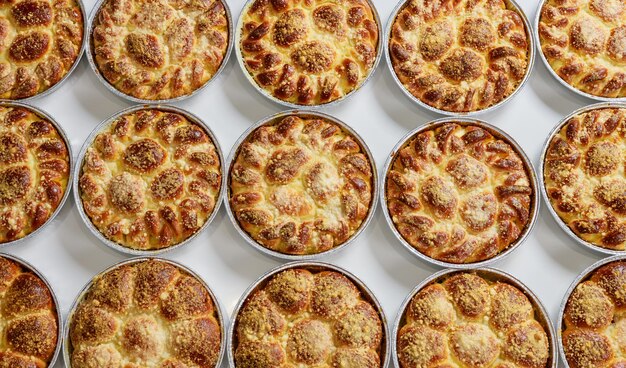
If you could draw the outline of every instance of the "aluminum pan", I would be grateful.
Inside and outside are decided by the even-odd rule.
[[[282,265],[267,272],[257,279],[243,294],[235,308],[232,317],[228,335],[228,363],[231,368],[235,368],[234,351],[236,347],[236,338],[235,334],[238,315],[241,309],[250,296],[258,289],[265,286],[273,276],[285,270],[297,268],[303,268],[317,272],[322,271],[334,271],[342,274],[352,281],[358,287],[366,301],[374,305],[381,319],[384,337],[382,344],[381,360],[383,368],[388,366],[390,358],[391,340],[389,337],[388,323],[382,307],[372,292],[361,280],[351,273],[343,268],[328,263],[320,262],[297,261]]]
[[[183,246],[189,243],[209,226],[217,214],[223,199],[224,187],[226,182],[224,172],[225,164],[222,151],[217,138],[208,125],[201,119],[195,115],[183,109],[174,106],[164,105],[136,105],[119,111],[96,126],[89,135],[80,151],[75,168],[74,179],[72,183],[74,194],[74,198],[79,214],[85,225],[95,237],[99,239],[104,245],[117,251],[128,255],[141,256],[159,255],[173,250]],[[84,211],[80,194],[79,184],[84,158],[87,150],[92,144],[97,135],[117,119],[125,115],[133,113],[145,109],[153,109],[180,114],[186,118],[191,122],[203,128],[212,141],[215,147],[219,158],[222,175],[221,186],[216,198],[216,202],[212,214],[208,217],[206,221],[196,232],[186,239],[179,243],[166,248],[150,250],[142,250],[130,248],[108,239],[98,230]]]
[[[259,251],[275,259],[291,261],[301,261],[318,259],[335,253],[343,249],[356,240],[373,219],[376,208],[379,188],[379,184],[378,173],[373,155],[367,145],[357,132],[348,125],[335,117],[320,112],[303,110],[289,110],[277,113],[262,119],[246,130],[238,139],[233,146],[227,159],[228,163],[227,173],[226,186],[224,193],[224,201],[228,216],[239,234],[251,245]],[[372,168],[372,199],[368,214],[361,224],[358,230],[347,240],[342,244],[324,252],[307,255],[296,255],[286,254],[271,250],[265,247],[252,238],[240,225],[233,212],[230,203],[230,174],[241,145],[255,130],[264,125],[268,124],[272,124],[283,118],[292,115],[310,117],[314,117],[326,119],[336,124],[349,133],[355,138],[370,161]]]
[[[484,121],[473,118],[462,118],[448,117],[431,121],[413,130],[403,137],[393,149],[386,161],[381,178],[380,191],[380,198],[382,210],[386,220],[392,231],[398,240],[414,255],[436,266],[440,267],[458,269],[467,269],[488,266],[500,261],[514,252],[526,239],[532,231],[538,217],[540,204],[538,191],[539,183],[532,162],[518,143],[510,136],[502,130]],[[413,138],[422,132],[430,130],[450,122],[459,123],[464,126],[471,125],[478,126],[486,130],[496,137],[507,141],[514,149],[523,161],[530,180],[530,184],[533,190],[529,223],[519,237],[514,243],[494,257],[490,259],[478,262],[463,264],[459,264],[441,261],[430,257],[422,253],[412,246],[404,239],[397,229],[391,218],[387,204],[386,195],[387,174],[389,171],[397,153]]]
[[[571,118],[577,115],[597,109],[608,108],[621,108],[626,109],[626,103],[614,102],[605,102],[595,104],[580,108],[576,110],[564,118],[553,128],[545,142],[541,153],[538,174],[540,183],[539,186],[544,200],[548,209],[555,221],[561,228],[566,233],[579,244],[593,251],[609,255],[613,255],[626,254],[626,250],[622,251],[609,249],[598,246],[584,240],[579,237],[565,224],[553,207],[547,193],[545,186],[544,169],[547,152],[551,141]]]

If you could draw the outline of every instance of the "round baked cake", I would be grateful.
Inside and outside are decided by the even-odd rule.
[[[189,95],[203,86],[214,77],[222,65],[229,49],[230,36],[229,29],[230,25],[225,3],[221,0],[153,0],[149,1],[129,0],[104,0],[99,8],[92,25],[91,38],[91,54],[98,71],[111,86],[123,94],[142,100],[167,100]]]
[[[541,8],[538,29],[539,38],[542,51],[550,66],[563,81],[574,88],[590,95],[608,98],[626,98],[626,3],[622,0],[546,0]]]
[[[62,202],[66,192],[70,173],[70,154],[64,138],[52,122],[29,108],[10,104],[0,104],[0,243],[5,243],[25,237],[39,228],[50,219]]]
[[[566,304],[562,318],[562,347],[569,367],[574,368],[596,367],[619,368],[626,366],[626,317],[626,261],[616,261],[603,265],[595,270],[575,287]]]
[[[373,192],[376,184],[373,179],[375,170],[368,154],[354,135],[337,123],[323,117],[296,113],[270,120],[251,132],[239,146],[233,159],[229,179],[229,202],[233,213],[240,227],[255,241],[264,247],[281,254],[298,255],[318,254],[342,245],[356,233],[370,213],[373,205]]]
[[[222,178],[220,157],[215,145],[205,128],[190,120],[180,112],[150,108],[140,108],[123,114],[104,126],[89,145],[85,152],[78,180],[78,187],[83,209],[93,225],[108,239],[124,247],[139,250],[158,250],[174,246],[184,241],[199,231],[213,214],[219,199]]]
[[[241,34],[239,47],[245,68],[260,88],[279,100],[298,105],[321,105],[340,99],[358,89],[372,72],[377,59],[380,28],[375,11],[368,0],[251,0],[240,17]]]
[[[456,264],[474,263],[490,259],[505,251],[526,232],[534,216],[535,206],[534,184],[522,156],[507,139],[499,135],[495,136],[483,126],[473,123],[453,122],[440,123],[422,128],[408,138],[392,157],[386,177],[386,206],[393,225],[407,243],[426,256],[439,261]]]
[[[598,247],[613,250],[626,250],[626,181],[624,171],[626,108],[595,108],[569,118],[549,142],[544,161],[544,185],[550,204],[561,220],[581,239]]]
[[[532,41],[521,10],[505,0],[468,0],[450,1],[408,0],[399,10],[393,21],[389,38],[389,53],[393,70],[405,89],[418,100],[434,108],[449,112],[472,112],[488,108],[503,101],[517,90],[529,71]]]
[[[68,340],[69,368],[113,367],[136,368],[150,367],[161,368],[215,368],[220,359],[222,331],[216,304],[207,288],[199,279],[172,263],[157,259],[144,259],[113,268],[95,277],[71,314]]]
[[[249,296],[236,316],[233,345],[235,368],[286,367],[344,367],[377,368],[382,367],[383,342],[386,338],[382,321],[375,305],[365,299],[355,284],[340,272],[326,270],[316,271],[295,267],[272,275],[263,286],[259,287]]]
[[[0,343],[0,367],[21,368],[47,368],[55,357],[59,338],[59,319],[54,299],[50,290],[45,282],[33,272],[15,261],[5,257],[0,257],[0,311],[2,326],[2,339]]]
[[[77,62],[83,46],[84,20],[80,0],[19,0],[5,2],[0,13],[0,42],[3,46],[0,53],[0,99],[21,99],[34,96],[47,90],[62,80],[72,69]]]
[[[396,342],[397,352],[397,360],[402,368],[437,368],[448,367],[471,368],[514,368],[518,367],[537,368],[551,367],[552,350],[548,333],[539,316],[541,312],[518,287],[504,281],[493,280],[487,276],[471,272],[456,272],[437,278],[414,295],[403,313]]]

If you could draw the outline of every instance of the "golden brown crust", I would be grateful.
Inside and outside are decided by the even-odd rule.
[[[576,286],[567,301],[563,316],[563,329],[562,333],[563,347],[568,364],[573,368],[609,367],[614,368],[624,367],[623,355],[626,351],[626,322],[624,311],[626,294],[624,290],[626,275],[626,261],[615,261],[598,268]]]
[[[539,23],[539,37],[542,50],[551,67],[562,80],[578,90],[595,96],[620,98],[626,96],[626,74],[623,69],[626,65],[626,5],[621,0],[547,0],[542,7]]]
[[[377,55],[379,28],[373,10],[366,0],[254,0],[242,15],[241,40],[239,46],[245,67],[259,86],[280,100],[300,105],[320,105],[339,99],[359,88],[372,71]]]
[[[292,115],[259,127],[242,142],[234,159],[229,178],[229,199],[231,208],[240,225],[253,239],[266,248],[285,254],[317,254],[341,245],[358,230],[369,213],[373,198],[373,166],[364,150],[352,134],[326,119]]]
[[[386,204],[394,225],[404,239],[418,251],[436,260],[452,263],[474,263],[495,257],[517,241],[530,222],[533,197],[532,183],[525,165],[519,153],[503,138],[498,138],[479,126],[450,122],[422,132],[411,138],[395,154],[386,178]]]
[[[73,368],[109,368],[149,366],[164,368],[182,368],[187,367],[214,368],[219,356],[222,333],[214,303],[208,291],[200,281],[180,268],[160,260],[146,260],[122,266],[97,277],[78,306],[70,321],[70,356]]]
[[[0,19],[0,44],[2,44],[0,60],[0,99],[21,99],[34,96],[47,90],[59,82],[73,67],[82,48],[84,21],[79,2],[74,0],[23,0],[4,2]]]
[[[0,368],[44,368],[48,366],[54,354],[59,336],[59,330],[56,306],[53,300],[51,292],[45,282],[35,274],[14,261],[0,256],[0,276],[2,287],[0,291],[0,297],[2,328],[2,336],[0,346]]]
[[[624,130],[626,126],[626,109],[608,108],[601,108],[579,114],[571,118],[552,139],[549,144],[544,161],[544,184],[552,207],[564,223],[581,239],[602,248],[617,250],[626,250],[626,198],[623,190],[626,186],[624,178],[622,157],[626,151],[624,144]]]
[[[551,354],[547,332],[537,320],[537,307],[533,306],[524,292],[512,285],[501,281],[494,281],[471,272],[458,272],[434,281],[417,292],[403,312],[397,343],[398,359],[401,368],[418,368],[479,367],[508,368],[523,367],[544,368],[549,366]]]
[[[335,271],[312,272],[306,269],[294,268],[273,275],[270,280],[255,291],[246,301],[236,317],[234,353],[236,368],[309,367],[327,366],[337,368],[380,368],[384,334],[381,317],[373,304],[364,299],[356,285],[345,276]]]
[[[0,244],[25,237],[43,225],[58,207],[67,189],[70,172],[70,161],[68,149],[59,131],[46,119],[25,107],[0,107]]]
[[[447,0],[434,2],[425,0],[407,0],[394,19],[388,47],[392,65],[396,75],[407,91],[424,103],[441,110],[457,112],[469,112],[485,109],[500,102],[512,94],[520,85],[528,70],[530,50],[530,30],[526,29],[520,12],[503,0],[465,0],[455,1]]]
[[[228,50],[229,34],[229,26],[225,6],[222,0],[199,1],[162,0],[146,1],[122,0],[107,0],[101,6],[95,19],[91,36],[93,56],[98,69],[104,78],[117,90],[135,98],[150,100],[171,99],[191,94],[212,79],[221,66]]]
[[[79,186],[83,209],[94,225],[105,237],[123,246],[133,249],[149,250],[167,248],[180,243],[197,232],[214,212],[221,186],[222,170],[216,147],[203,128],[179,114],[148,108],[121,116],[100,132],[86,151],[79,180]]]

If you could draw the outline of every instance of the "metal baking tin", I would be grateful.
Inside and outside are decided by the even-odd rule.
[[[564,352],[562,337],[562,331],[564,327],[563,322],[565,309],[571,295],[577,286],[582,282],[590,278],[594,272],[603,266],[613,262],[626,260],[626,256],[621,255],[619,256],[614,256],[602,259],[596,262],[581,272],[571,284],[564,295],[559,310],[558,318],[556,322],[556,332],[560,358],[565,368],[570,368]]]
[[[56,294],[47,278],[36,268],[22,258],[10,254],[0,253],[0,258],[5,258],[15,262],[21,266],[34,274],[43,281],[50,292],[56,310],[57,324],[57,340],[54,353],[47,367],[50,368],[54,367],[57,359],[60,353],[63,342],[63,321],[62,317],[61,306],[58,301]]]
[[[43,97],[48,95],[52,93],[58,89],[64,83],[69,79],[69,77],[77,67],[79,64],[86,47],[87,41],[88,19],[85,6],[82,0],[75,0],[78,5],[80,9],[83,22],[83,35],[79,50],[78,51],[76,59],[71,67],[63,77],[56,83],[49,88],[42,92],[25,98],[17,99],[0,99],[3,101],[12,101],[29,102],[35,99]]]
[[[469,269],[488,266],[500,261],[514,252],[526,239],[532,231],[538,216],[540,203],[538,191],[539,183],[532,162],[518,143],[504,131],[484,121],[473,118],[449,117],[431,121],[417,128],[405,135],[393,149],[386,161],[381,179],[380,190],[380,200],[383,213],[387,222],[397,239],[414,255],[438,267],[457,269]],[[533,192],[531,196],[531,203],[529,223],[516,241],[503,251],[492,258],[478,262],[463,264],[450,263],[434,259],[420,252],[404,239],[397,229],[389,213],[386,198],[387,175],[397,154],[409,141],[422,132],[437,128],[446,123],[456,123],[463,126],[474,125],[486,130],[495,137],[503,140],[509,143],[522,160],[526,169]]]
[[[97,125],[87,138],[80,151],[74,170],[75,170],[74,179],[72,183],[74,198],[78,212],[85,225],[95,237],[108,247],[125,254],[137,256],[152,256],[162,254],[183,246],[189,243],[200,233],[206,229],[216,216],[222,202],[225,183],[225,165],[222,150],[216,137],[211,129],[205,122],[195,115],[187,111],[177,107],[168,105],[135,105],[118,112]],[[196,232],[186,239],[177,244],[162,249],[146,250],[133,249],[122,245],[107,238],[97,229],[85,212],[82,203],[80,192],[79,184],[84,158],[87,150],[92,144],[98,134],[120,117],[142,110],[148,110],[151,109],[180,114],[186,118],[191,122],[198,125],[207,133],[216,149],[219,158],[222,177],[220,190],[215,200],[215,206],[212,213],[201,227]]]
[[[243,294],[236,306],[233,312],[228,333],[228,359],[229,367],[235,368],[236,331],[237,321],[240,312],[246,302],[253,293],[267,284],[274,275],[286,270],[299,268],[309,270],[314,272],[329,271],[337,272],[345,276],[356,285],[362,295],[363,299],[373,305],[378,313],[382,323],[383,335],[380,358],[381,358],[381,367],[387,367],[390,360],[390,354],[392,347],[388,326],[388,322],[383,309],[378,300],[369,288],[358,278],[353,274],[345,269],[328,263],[320,262],[297,261],[285,264],[275,268],[267,272],[256,280]]]
[[[444,110],[431,106],[412,94],[399,79],[394,69],[391,58],[389,47],[391,39],[391,35],[394,22],[398,14],[410,0],[400,0],[390,15],[385,32],[385,49],[384,51],[388,67],[393,78],[398,86],[410,100],[417,105],[430,111],[447,116],[473,116],[490,112],[500,107],[510,100],[522,90],[529,79],[534,67],[535,55],[535,41],[530,23],[525,13],[515,0],[504,0],[505,3],[518,12],[523,21],[527,31],[528,47],[528,65],[524,76],[517,87],[513,91],[510,95],[497,103],[484,109],[466,112],[457,112]]]
[[[71,143],[65,131],[59,123],[47,113],[45,111],[31,105],[25,104],[20,102],[4,100],[5,101],[0,101],[0,106],[5,107],[19,107],[24,108],[44,118],[54,126],[60,136],[63,140],[67,150],[69,167],[67,183],[63,196],[58,206],[42,226],[32,232],[21,238],[0,244],[0,248],[14,245],[33,237],[54,220],[63,207],[67,199],[72,188],[75,161],[74,158]]]
[[[203,90],[216,79],[226,67],[230,56],[234,38],[233,31],[233,24],[231,12],[228,4],[226,0],[220,0],[224,7],[228,24],[228,43],[224,57],[220,66],[209,80],[201,86],[190,93],[189,94],[167,99],[154,99],[156,100],[138,98],[127,94],[120,91],[107,81],[101,73],[96,63],[94,53],[92,35],[94,23],[102,5],[108,0],[98,0],[90,13],[86,45],[87,52],[86,53],[89,64],[98,79],[109,91],[122,98],[135,103],[156,105],[157,104],[165,104],[172,103],[184,100],[196,95]]]
[[[405,299],[400,308],[393,326],[392,341],[392,355],[394,364],[396,368],[403,368],[399,365],[397,346],[398,334],[405,320],[406,313],[411,301],[416,294],[424,288],[429,285],[449,277],[453,274],[461,272],[465,272],[474,273],[489,280],[503,282],[511,285],[519,289],[527,296],[534,308],[535,312],[535,317],[542,326],[548,335],[550,351],[549,363],[546,367],[556,368],[558,364],[557,344],[556,340],[554,327],[544,306],[538,297],[522,282],[508,273],[494,268],[481,268],[467,271],[449,269],[440,271],[430,276],[416,286]]]
[[[593,244],[584,240],[574,233],[564,221],[560,217],[553,207],[546,190],[544,176],[544,166],[548,148],[552,140],[567,123],[570,119],[580,114],[588,112],[593,110],[607,108],[617,108],[626,109],[626,103],[614,102],[605,102],[591,105],[578,109],[561,120],[553,129],[548,136],[541,153],[538,174],[540,182],[541,193],[547,205],[546,206],[558,225],[573,239],[578,243],[596,252],[611,255],[615,255],[626,254],[626,250],[614,250],[601,247]]]
[[[218,322],[220,326],[220,332],[221,336],[220,343],[220,350],[217,362],[214,368],[218,368],[222,363],[226,347],[227,324],[228,326],[227,315],[223,309],[222,305],[205,280],[194,271],[178,262],[158,257],[135,257],[130,259],[120,262],[109,267],[96,275],[83,286],[71,306],[63,330],[64,339],[63,344],[63,350],[64,366],[67,368],[72,368],[71,359],[70,326],[77,308],[84,299],[95,282],[106,274],[120,267],[145,261],[155,260],[169,264],[189,274],[201,283],[208,292],[214,304]]]
[[[541,43],[539,32],[539,26],[542,10],[547,0],[540,0],[537,9],[533,27],[533,35],[536,41],[535,42],[537,49],[537,53],[543,62],[550,74],[563,86],[575,93],[581,96],[598,101],[611,102],[626,102],[626,97],[615,97],[613,98],[593,95],[578,89],[568,83],[561,78],[552,67],[543,53]]]
[[[245,65],[240,46],[241,42],[241,34],[243,26],[243,19],[248,9],[256,0],[247,0],[242,9],[235,30],[235,45],[234,47],[237,60],[243,74],[258,93],[264,96],[273,102],[291,109],[313,109],[311,110],[324,109],[330,107],[335,106],[351,97],[370,81],[378,66],[382,57],[384,40],[382,31],[383,27],[379,14],[372,0],[366,0],[372,11],[378,30],[378,44],[376,48],[376,58],[368,74],[361,84],[345,95],[335,100],[326,103],[309,105],[298,104],[282,100],[276,97],[259,85],[248,71]]]
[[[238,139],[233,146],[227,159],[228,163],[225,177],[227,177],[225,181],[226,189],[224,192],[224,201],[228,216],[239,234],[251,245],[259,251],[267,255],[276,259],[290,261],[300,261],[313,260],[333,254],[343,249],[357,239],[358,237],[369,224],[373,218],[376,208],[379,189],[379,184],[378,173],[374,158],[368,146],[357,132],[348,125],[340,120],[327,114],[315,111],[299,110],[287,110],[264,118],[259,121],[246,130]],[[293,115],[304,117],[313,117],[325,119],[337,125],[350,134],[358,143],[368,158],[372,167],[372,196],[370,207],[367,215],[357,230],[343,243],[326,251],[317,254],[297,255],[287,254],[272,250],[262,245],[252,238],[240,225],[230,205],[230,179],[232,167],[242,144],[255,130],[262,126],[274,124],[280,119]]]

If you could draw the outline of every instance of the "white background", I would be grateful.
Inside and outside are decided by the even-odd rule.
[[[95,274],[127,257],[106,247],[85,228],[70,196],[63,209],[53,222],[35,237],[17,245],[1,250],[24,258],[38,268],[50,281],[58,296],[64,319],[77,293]],[[364,281],[374,292],[382,304],[391,326],[403,300],[412,288],[437,269],[411,255],[392,234],[378,206],[374,219],[358,239],[344,250],[323,260],[346,268]],[[188,245],[165,255],[194,269],[208,282],[230,316],[242,293],[258,277],[281,263],[260,253],[247,244],[235,230],[222,206],[212,224]],[[494,266],[512,274],[528,285],[542,300],[554,322],[564,293],[578,273],[602,257],[579,246],[560,229],[542,201],[540,215],[535,228],[524,244],[509,257]],[[387,156],[398,140],[411,130],[438,116],[412,104],[395,83],[383,58],[369,83],[348,100],[324,111],[350,124],[370,146],[380,173]],[[574,94],[554,80],[538,57],[531,78],[516,97],[497,110],[479,117],[505,130],[517,140],[537,167],[541,149],[550,130],[568,113],[593,101]],[[225,70],[209,87],[190,99],[176,104],[205,120],[215,133],[226,155],[242,132],[255,122],[283,109],[256,92],[245,78],[236,61],[233,53]],[[51,114],[66,130],[76,155],[90,132],[98,123],[131,104],[110,92],[98,81],[84,57],[79,66],[62,87],[50,95],[30,102]],[[384,25],[396,3],[396,0],[374,0]],[[534,19],[538,0],[518,0],[529,18]],[[243,0],[227,0],[236,21],[243,5]],[[87,12],[91,11],[95,0],[86,0]],[[55,367],[63,367],[63,361],[60,355]]]

